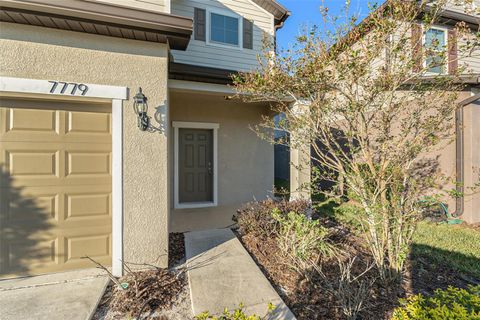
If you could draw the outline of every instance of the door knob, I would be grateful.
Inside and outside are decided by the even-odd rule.
[[[208,172],[211,176],[212,172],[212,163],[210,162],[208,162]]]

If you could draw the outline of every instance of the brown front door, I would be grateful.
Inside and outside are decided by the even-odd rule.
[[[179,129],[179,202],[181,203],[204,202],[213,202],[213,130],[205,129]]]

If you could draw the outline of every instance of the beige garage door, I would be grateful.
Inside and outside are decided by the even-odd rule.
[[[111,262],[111,109],[107,105],[64,103],[34,100],[19,100],[0,98],[0,266],[0,277],[30,274],[37,274],[89,267],[93,267],[92,263],[83,257],[87,255],[108,266]]]

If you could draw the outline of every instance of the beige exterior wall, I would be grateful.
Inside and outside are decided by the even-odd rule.
[[[269,107],[262,105],[241,103],[237,101],[225,100],[223,96],[217,95],[204,95],[193,92],[170,92],[170,121],[203,122],[216,123],[220,125],[218,131],[218,206],[210,208],[190,209],[173,209],[173,200],[171,204],[172,210],[171,222],[172,232],[225,227],[232,224],[231,217],[242,204],[255,199],[260,200],[271,194],[273,188],[274,172],[274,158],[273,145],[259,138],[249,127],[261,122],[261,114],[269,114]],[[173,191],[173,181],[171,180],[172,189]]]
[[[168,48],[163,44],[136,41],[15,24],[2,23],[0,29],[0,75],[14,77],[66,81],[110,85],[126,86],[130,88],[130,95],[134,95],[140,85],[149,99],[150,115],[154,112],[167,114],[167,82]],[[136,117],[132,110],[132,100],[124,102],[123,148],[124,192],[124,261],[143,263],[155,263],[163,266],[167,265],[168,231],[168,197],[167,142],[168,122],[163,124],[167,132],[142,132],[137,128]]]
[[[169,6],[170,0],[85,0],[88,1],[92,1],[104,3],[117,5],[142,9],[154,11],[165,12],[169,13]]]
[[[480,129],[477,124],[480,123],[480,104],[470,104],[464,108],[464,124],[463,128],[464,132],[464,191],[465,195],[464,202],[464,210],[461,218],[469,223],[476,223],[480,222],[480,190],[473,191],[471,188],[480,182],[480,148]],[[456,209],[456,198],[447,196],[446,192],[455,189],[456,173],[456,143],[454,127],[453,126],[451,134],[453,138],[451,142],[439,147],[439,151],[425,156],[429,159],[438,161],[438,167],[446,182],[441,188],[444,192],[445,196],[442,200],[448,205],[448,212],[457,214]],[[457,102],[460,102],[472,96],[473,93],[469,90],[465,90],[459,94]]]
[[[194,18],[194,7],[210,10],[219,10],[220,15],[224,11],[228,13],[233,13],[237,15],[254,21],[253,34],[253,49],[243,49],[241,42],[240,48],[236,47],[220,46],[203,41],[199,41],[194,39],[193,35],[186,51],[180,51],[172,50],[173,57],[175,62],[210,67],[246,71],[253,69],[258,65],[257,59],[257,55],[261,53],[263,39],[265,34],[273,36],[274,32],[274,20],[273,15],[269,13],[254,3],[250,0],[211,0],[207,1],[197,0],[171,0],[171,8],[172,14]]]

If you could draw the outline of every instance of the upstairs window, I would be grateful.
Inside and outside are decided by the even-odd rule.
[[[425,65],[428,69],[428,72],[438,74],[447,74],[447,68],[445,56],[447,47],[447,30],[438,28],[431,28],[426,31],[424,36],[425,38],[424,44],[425,46]]]
[[[210,15],[210,42],[224,44],[234,46],[239,46],[239,30],[240,25],[239,18],[233,17],[211,12]]]

